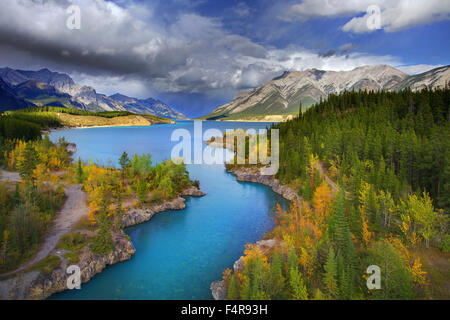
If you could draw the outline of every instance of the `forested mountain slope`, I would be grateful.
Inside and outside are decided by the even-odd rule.
[[[448,230],[450,203],[450,133],[449,129],[450,89],[414,92],[408,89],[400,92],[345,92],[339,95],[330,95],[327,100],[315,105],[295,119],[272,126],[280,131],[280,169],[277,175],[281,182],[297,189],[303,201],[293,204],[289,211],[277,210],[275,229],[265,237],[275,239],[276,246],[267,253],[257,246],[249,244],[244,252],[242,268],[223,272],[228,299],[449,299],[450,237]],[[365,283],[368,277],[367,268],[372,265],[380,267],[381,287],[377,290],[370,290]],[[328,183],[330,178],[338,185],[337,190]]]
[[[313,104],[327,98],[329,94],[337,94],[347,91],[357,90],[372,91],[396,91],[407,88],[418,90],[425,88],[443,88],[450,80],[450,66],[437,68],[421,74],[410,76],[397,69],[387,65],[377,65],[375,66],[362,66],[349,71],[329,71],[313,69],[302,71],[288,71],[266,83],[254,89],[242,92],[236,95],[232,101],[215,109],[212,113],[203,118],[213,120],[227,120],[238,119],[261,120],[270,115],[284,115],[286,120],[288,115],[297,112],[301,104],[303,111]]]

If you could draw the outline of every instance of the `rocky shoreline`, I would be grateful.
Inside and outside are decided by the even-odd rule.
[[[49,273],[45,273],[34,270],[21,273],[11,278],[0,281],[0,299],[4,300],[8,299],[12,300],[21,299],[34,300],[45,299],[55,293],[67,290],[67,281],[70,275],[65,272],[68,265],[66,260],[63,256],[67,251],[61,249],[55,248],[51,254],[60,258],[61,264]],[[81,277],[81,284],[86,283],[94,276],[102,271],[106,266],[129,260],[136,251],[133,244],[122,230],[120,232],[112,233],[114,248],[112,252],[106,255],[93,254],[87,245],[81,251],[77,265],[80,267]],[[180,193],[178,197],[164,202],[160,204],[139,208],[129,208],[123,219],[124,227],[135,225],[150,220],[155,214],[163,212],[167,210],[178,210],[186,208],[184,196],[201,196],[206,195],[193,185]]]
[[[138,208],[130,208],[127,213],[123,218],[123,226],[127,227],[142,223],[147,221],[151,219],[155,214],[163,212],[167,210],[180,210],[186,207],[185,203],[185,199],[182,197],[189,196],[204,196],[205,194],[197,188],[193,186],[191,186],[180,193],[178,197],[153,206]]]
[[[102,271],[106,266],[129,260],[135,252],[135,248],[123,232],[112,235],[114,246],[114,251],[106,255],[98,255],[91,252],[88,246],[84,247],[79,257],[79,261],[76,265],[80,267],[81,277],[81,284],[86,283],[94,276]],[[31,284],[27,291],[27,294],[23,297],[18,299],[29,299],[36,300],[45,299],[55,293],[67,290],[67,280],[70,275],[66,273],[67,263],[64,259],[61,265],[49,274],[45,274],[41,273]]]
[[[227,295],[227,291],[224,280],[219,280],[211,283],[210,288],[212,295],[215,300],[225,300]],[[275,239],[271,239],[267,240],[261,240],[256,242],[255,246],[264,254],[274,248],[279,242]],[[233,264],[233,272],[237,272],[243,269],[243,255]]]
[[[290,201],[300,201],[301,199],[296,190],[288,186],[280,184],[279,180],[272,175],[261,175],[259,167],[233,167],[233,168],[226,170],[236,176],[238,181],[241,181],[259,183],[271,187],[274,192],[280,195],[286,199]]]
[[[236,176],[237,180],[240,181],[259,183],[271,187],[273,191],[288,200],[300,202],[301,198],[296,191],[296,190],[288,186],[280,184],[279,180],[270,175],[261,175],[259,168],[255,167],[240,167],[236,166],[226,170]],[[225,300],[226,298],[227,292],[224,280],[218,280],[211,283],[210,288],[212,295],[215,300]],[[270,239],[268,240],[261,240],[256,242],[255,246],[265,253],[272,249],[276,245],[278,244],[276,239]],[[243,268],[243,255],[233,264],[233,271],[236,272]]]

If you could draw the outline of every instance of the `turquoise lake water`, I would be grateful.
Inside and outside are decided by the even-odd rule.
[[[167,211],[155,216],[148,222],[125,229],[132,239],[136,252],[129,261],[109,266],[82,286],[80,290],[69,290],[54,295],[49,299],[211,299],[210,283],[221,278],[222,271],[231,265],[241,256],[246,243],[255,242],[274,226],[274,217],[273,210],[278,202],[285,208],[287,202],[268,187],[254,183],[238,182],[234,176],[226,172],[224,165],[191,164],[187,166],[191,179],[199,179],[200,187],[207,195],[203,197],[187,197],[185,210]],[[112,161],[115,165],[124,150],[130,155],[136,154],[151,153],[153,161],[159,162],[170,158],[171,150],[179,142],[171,142],[170,138],[174,129],[183,128],[193,132],[194,123],[190,121],[181,121],[174,124],[163,124],[146,127],[124,127],[73,129],[52,132],[50,138],[54,141],[63,136],[70,142],[76,143],[77,149],[74,159],[80,157],[84,160],[92,159],[105,163]],[[247,128],[262,129],[271,124],[264,123],[215,122],[203,121],[203,131],[209,128],[226,129]],[[201,137],[197,137],[197,142],[201,142]]]

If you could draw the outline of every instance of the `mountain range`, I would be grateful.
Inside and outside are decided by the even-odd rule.
[[[4,81],[0,77],[0,112],[8,110],[13,110],[26,108],[33,107],[34,104],[18,97],[12,88]]]
[[[118,93],[110,96],[98,93],[94,88],[77,84],[74,81],[69,75],[51,71],[45,68],[38,71],[33,71],[17,70],[9,68],[0,68],[0,111],[25,108],[32,106],[61,106],[92,111],[128,111],[139,114],[148,114],[166,118],[179,119],[188,119],[185,115],[171,108],[163,102],[152,98],[144,99],[140,99],[126,96]]]
[[[450,83],[450,66],[440,67],[421,74],[410,76],[397,69],[387,65],[377,65],[375,66],[362,66],[349,71],[328,71],[313,69],[302,71],[289,71],[254,89],[238,93],[232,101],[215,109],[211,114],[201,118],[211,120],[234,120],[279,121],[289,118],[299,111],[300,101],[303,110],[331,94],[338,94],[346,90],[371,90],[375,91],[384,90],[390,91],[403,89],[408,87],[415,91],[424,88],[442,88]]]

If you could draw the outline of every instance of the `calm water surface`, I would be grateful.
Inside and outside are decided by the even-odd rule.
[[[130,260],[115,265],[109,266],[82,286],[81,290],[69,290],[52,296],[51,299],[211,299],[210,283],[221,278],[221,274],[224,269],[232,266],[242,253],[246,243],[255,242],[274,226],[273,210],[277,202],[286,207],[286,201],[268,187],[252,183],[238,182],[235,177],[225,171],[225,166],[221,165],[187,165],[191,179],[199,179],[201,189],[208,194],[200,198],[187,198],[186,209],[166,212],[156,215],[148,222],[125,229],[132,239],[136,252]],[[152,159],[159,162],[169,158],[173,147],[178,143],[169,141],[173,130],[183,127],[193,133],[193,121],[181,121],[174,124],[164,124],[147,127],[123,127],[74,129],[52,132],[50,136],[53,141],[63,136],[69,141],[77,144],[77,151],[73,158],[91,159],[104,163],[111,161],[116,165],[120,156],[124,150],[130,155],[148,153],[152,154]],[[203,124],[203,131],[209,128],[217,128],[221,130],[237,128],[265,128],[269,123],[210,122],[206,120]],[[202,143],[200,136],[196,141]]]

